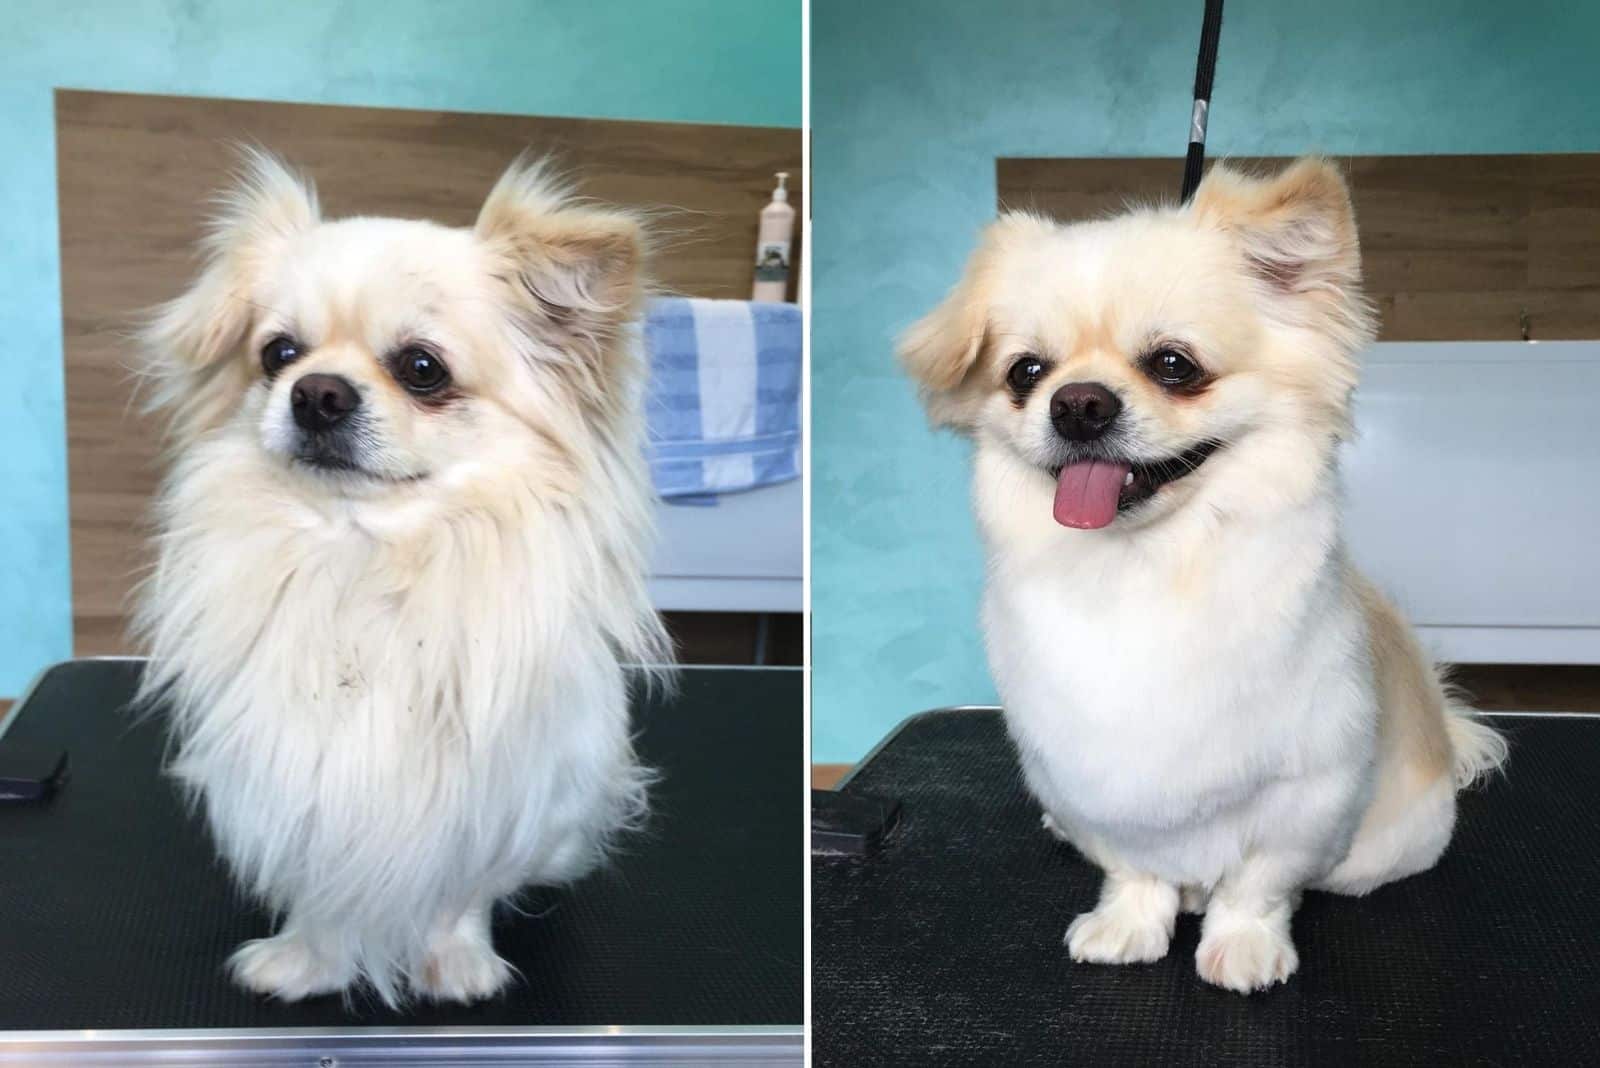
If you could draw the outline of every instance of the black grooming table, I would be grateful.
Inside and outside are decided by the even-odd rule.
[[[904,805],[901,825],[876,856],[813,860],[813,1017],[815,1064],[1289,1065],[1600,1065],[1600,717],[1502,715],[1493,721],[1513,739],[1508,777],[1462,798],[1456,838],[1438,868],[1357,899],[1308,892],[1293,925],[1302,967],[1286,984],[1248,998],[1206,986],[1193,971],[1199,918],[1183,916],[1167,959],[1151,965],[1108,967],[1072,963],[1061,941],[1072,916],[1093,906],[1100,884],[1098,870],[1040,828],[1040,810],[1027,793],[997,709],[940,710],[908,720],[855,771],[842,788],[896,796]]]
[[[0,739],[0,751],[70,749],[72,779],[52,802],[35,806],[0,805],[0,1065],[55,1054],[67,1060],[210,1063],[416,1063],[424,1055],[459,1062],[538,1058],[799,1064],[802,1048],[804,957],[801,750],[802,673],[794,669],[684,669],[675,700],[643,700],[634,715],[643,757],[662,772],[648,831],[626,840],[611,866],[569,889],[535,892],[525,915],[497,918],[495,946],[524,976],[502,997],[473,1007],[423,1005],[399,1015],[365,999],[350,1007],[334,996],[288,1005],[245,994],[225,981],[221,964],[238,942],[270,933],[270,918],[238,897],[203,831],[159,772],[163,743],[160,723],[134,724],[123,711],[143,664],[136,660],[82,660],[52,667],[15,710]]]

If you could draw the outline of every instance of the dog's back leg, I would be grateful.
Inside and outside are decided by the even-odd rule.
[[[1319,888],[1347,894],[1364,894],[1381,885],[1431,868],[1445,851],[1454,829],[1456,791],[1476,781],[1505,761],[1505,740],[1451,695],[1399,612],[1365,580],[1357,579],[1373,655],[1381,717],[1375,790],[1347,855],[1336,868],[1317,884]]]

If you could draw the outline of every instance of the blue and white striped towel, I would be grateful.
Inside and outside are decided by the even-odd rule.
[[[653,301],[647,311],[643,330],[652,373],[646,403],[651,473],[658,494],[668,498],[699,497],[750,489],[800,477],[800,417],[803,346],[801,313],[796,305],[725,300],[666,298]]]

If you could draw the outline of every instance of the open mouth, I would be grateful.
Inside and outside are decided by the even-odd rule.
[[[1088,459],[1071,462],[1052,472],[1058,483],[1052,513],[1058,524],[1077,529],[1097,529],[1109,525],[1118,514],[1152,497],[1164,486],[1192,473],[1222,445],[1220,441],[1206,441],[1176,456],[1152,462],[1104,459]]]

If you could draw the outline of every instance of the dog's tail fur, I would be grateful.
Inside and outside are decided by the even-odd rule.
[[[1452,695],[1446,702],[1446,725],[1453,756],[1453,778],[1457,789],[1465,789],[1481,783],[1500,769],[1508,758],[1509,746],[1506,737],[1482,720],[1473,710]]]

